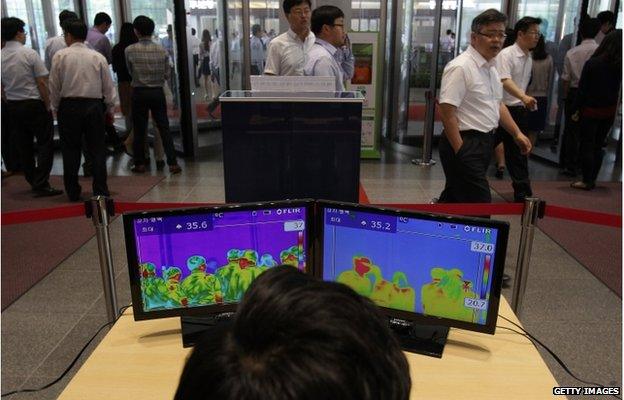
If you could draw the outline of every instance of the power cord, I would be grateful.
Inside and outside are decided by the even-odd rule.
[[[607,386],[597,383],[583,380],[574,375],[564,362],[547,346],[534,336],[528,332],[521,326],[501,315],[499,317],[519,328],[522,332],[516,330],[511,328],[501,326],[497,326],[497,328],[505,329],[514,332],[527,338],[535,345],[536,342],[538,344],[547,351],[564,370],[566,372],[573,378],[578,381],[585,384],[595,386],[600,388],[604,388]],[[615,395],[610,395],[617,399],[622,400],[622,398]]]
[[[131,304],[120,308],[118,311],[118,317],[113,321],[105,324],[100,327],[97,331],[88,341],[78,353],[74,359],[58,378],[51,382],[39,388],[35,389],[25,389],[17,390],[5,393],[0,395],[0,397],[4,397],[19,393],[36,392],[44,390],[54,385],[64,378],[77,362],[80,358],[83,353],[104,328],[114,325],[119,319],[125,310],[132,306]]]

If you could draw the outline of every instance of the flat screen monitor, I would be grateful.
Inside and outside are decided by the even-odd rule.
[[[266,269],[282,264],[287,264],[306,272],[310,272],[312,236],[309,232],[313,223],[313,202],[309,200],[297,200],[171,210],[130,213],[123,216],[134,318],[138,320],[177,316],[199,317],[214,314],[232,312],[253,280]]]
[[[326,201],[317,202],[317,275],[325,280],[342,282],[381,307],[398,333],[406,349],[430,355],[441,356],[449,326],[493,334],[497,318],[508,235],[508,223],[487,219],[428,214]]]

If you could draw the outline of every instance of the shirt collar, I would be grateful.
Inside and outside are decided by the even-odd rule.
[[[513,50],[516,54],[517,57],[527,57],[529,56],[529,52],[525,53],[516,42],[512,46]]]
[[[88,48],[88,46],[83,42],[77,42],[73,43],[70,47],[77,47]]]
[[[105,34],[101,33],[95,26],[91,28],[90,31],[91,31],[99,35],[103,35]]]
[[[10,40],[5,43],[5,48],[16,48],[23,47],[23,44],[20,42],[16,40]]]
[[[334,56],[337,51],[337,48],[328,42],[324,40],[317,37],[316,38],[315,42],[323,47],[333,56]]]
[[[594,38],[590,38],[582,40],[581,44],[595,44],[596,42]]]
[[[288,36],[294,40],[301,42],[301,39],[290,27],[287,32]],[[309,29],[308,33],[308,37],[307,35],[305,42],[306,41],[311,37],[312,33]]]
[[[491,59],[493,60],[488,61],[471,45],[469,45],[466,51],[468,52],[468,53],[473,59],[476,63],[478,67],[482,68],[483,67],[490,67],[495,66],[495,58]]]

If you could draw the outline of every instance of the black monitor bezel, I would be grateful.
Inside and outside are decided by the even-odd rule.
[[[167,310],[144,311],[140,285],[140,274],[133,223],[137,218],[167,217],[219,212],[248,211],[263,209],[271,209],[301,207],[306,209],[306,230],[308,234],[306,240],[306,273],[314,274],[313,246],[314,240],[314,226],[314,199],[301,199],[299,200],[289,200],[220,205],[150,211],[142,211],[123,214],[123,220],[125,241],[133,311],[135,321],[163,318],[187,316],[198,316],[198,317],[235,311],[238,304],[219,304]]]
[[[336,208],[353,211],[376,213],[399,217],[407,217],[451,223],[480,226],[497,229],[498,233],[494,261],[492,268],[492,288],[490,293],[491,297],[488,304],[486,324],[482,325],[474,323],[398,310],[383,307],[379,307],[387,317],[402,319],[418,324],[444,326],[490,334],[494,334],[495,332],[502,289],[502,282],[506,256],[506,252],[509,233],[509,223],[485,218],[469,217],[441,214],[416,212],[401,209],[332,201],[319,199],[316,203],[315,241],[314,245],[316,262],[314,272],[316,278],[323,279],[324,208]]]

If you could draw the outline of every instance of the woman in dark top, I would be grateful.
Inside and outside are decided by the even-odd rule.
[[[576,102],[576,112],[572,117],[580,120],[581,132],[581,142],[580,146],[583,180],[572,183],[571,187],[584,190],[593,190],[604,156],[603,145],[613,123],[616,112],[622,77],[621,73],[622,63],[622,30],[616,30],[606,36],[589,60],[584,65],[579,83]]]
[[[129,133],[132,127],[131,108],[131,102],[130,102],[132,90],[131,83],[131,77],[128,71],[125,56],[125,49],[130,45],[138,42],[132,23],[123,23],[120,32],[120,40],[112,49],[112,67],[117,76],[118,88],[121,112],[124,116],[126,127],[126,132]]]
[[[203,77],[205,93],[204,99],[208,101],[211,97],[211,85],[210,80],[211,76],[210,61],[210,51],[212,40],[209,30],[204,29],[202,33],[201,43],[200,48],[200,56],[201,60],[200,73]]]

